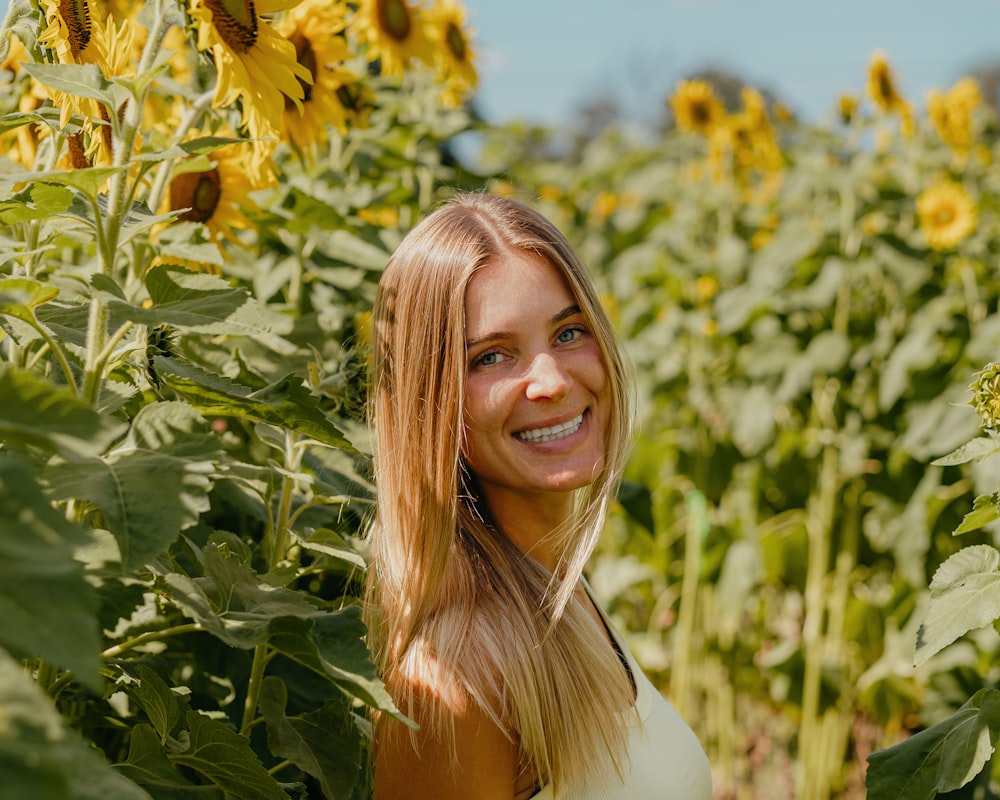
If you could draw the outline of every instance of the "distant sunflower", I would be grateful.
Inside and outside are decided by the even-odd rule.
[[[972,233],[976,225],[976,209],[972,199],[961,185],[952,181],[943,181],[927,189],[917,197],[916,206],[919,223],[928,244],[932,249],[941,250],[952,248]]]
[[[854,119],[856,115],[858,107],[858,99],[852,95],[842,94],[838,96],[838,111],[841,122],[846,125],[850,124]]]
[[[904,101],[897,89],[895,80],[892,70],[887,61],[884,53],[880,50],[876,50],[869,64],[867,87],[868,94],[877,107],[889,113],[896,111],[904,105]]]
[[[415,59],[429,65],[434,61],[433,46],[427,32],[422,9],[406,0],[361,0],[350,26],[352,31],[363,44],[367,45],[367,54],[370,61],[379,61],[382,75],[402,76],[406,67]]]
[[[465,9],[454,0],[437,0],[427,14],[427,18],[439,80],[445,85],[441,100],[448,106],[458,106],[478,84],[478,75],[474,64],[475,58],[470,42],[473,32],[467,28]]]
[[[218,71],[213,107],[224,107],[238,100],[242,101],[242,124],[255,141],[255,153],[251,168],[257,177],[263,174],[264,164],[276,147],[287,97],[300,109],[304,92],[302,86],[312,82],[310,71],[298,62],[294,45],[275,30],[263,15],[291,9],[301,0],[187,0],[189,11],[197,32],[196,46],[199,51],[211,51]]]
[[[710,84],[701,80],[682,81],[676,85],[674,93],[669,99],[678,129],[693,131],[708,136],[722,123],[725,116],[724,106],[715,94]]]
[[[329,0],[305,0],[276,25],[276,29],[294,45],[298,64],[309,70],[312,80],[302,84],[303,96],[299,104],[286,97],[284,107],[284,134],[300,152],[309,153],[327,140],[326,124],[334,125],[342,134],[346,132],[347,114],[337,95],[338,88],[354,81],[357,76],[343,65],[350,55],[346,42],[341,34],[346,26],[346,6]]]
[[[170,183],[165,211],[178,211],[185,209],[178,217],[179,221],[201,223],[207,227],[210,238],[219,245],[223,239],[236,244],[242,244],[238,236],[239,231],[250,230],[255,227],[248,215],[259,208],[250,196],[255,187],[248,174],[247,164],[248,156],[242,144],[226,145],[210,155],[211,165],[207,170],[185,171],[183,165]]]
[[[927,107],[928,115],[942,140],[958,154],[963,155],[968,152],[974,143],[976,136],[973,114],[982,101],[978,82],[971,78],[963,78],[945,93],[936,89],[929,90],[927,97]]]

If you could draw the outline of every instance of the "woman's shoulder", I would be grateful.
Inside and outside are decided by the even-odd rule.
[[[396,673],[389,687],[399,707],[416,725],[412,728],[388,717],[381,718],[376,725],[375,746],[375,800],[404,797],[420,800],[427,798],[442,800],[452,798],[511,799],[517,774],[519,749],[513,738],[498,725],[493,715],[474,699],[452,670],[450,670],[424,644],[420,658],[407,659],[407,668]]]

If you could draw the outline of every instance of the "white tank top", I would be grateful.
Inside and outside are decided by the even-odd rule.
[[[551,785],[544,786],[531,800],[712,800],[712,782],[709,761],[700,743],[691,729],[645,675],[629,650],[620,633],[613,627],[588,585],[588,591],[605,620],[609,630],[628,661],[636,686],[636,700],[634,706],[620,716],[622,723],[628,726],[628,762],[623,765],[624,781],[620,779],[609,757],[601,779],[575,792],[554,794]]]

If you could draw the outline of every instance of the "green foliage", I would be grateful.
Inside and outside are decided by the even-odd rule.
[[[19,4],[10,17],[28,49],[0,97],[3,173],[0,179],[0,741],[0,798],[51,800],[358,798],[366,796],[372,712],[406,723],[380,680],[368,649],[359,596],[366,559],[362,535],[372,504],[365,425],[365,327],[378,275],[403,230],[450,185],[476,181],[448,161],[447,139],[474,124],[467,112],[439,108],[439,86],[430,75],[409,74],[405,82],[370,77],[367,124],[339,131],[325,125],[312,155],[282,144],[267,164],[277,177],[241,194],[232,189],[247,175],[222,172],[223,218],[178,219],[184,210],[171,203],[172,180],[218,168],[224,147],[256,147],[238,123],[243,102],[213,109],[200,84],[216,78],[202,55],[187,86],[169,76],[164,42],[184,5],[156,0],[120,31],[148,25],[144,48],[132,53],[140,69],[106,63],[66,64],[35,41],[41,12]],[[18,99],[40,85],[95,102],[63,115],[49,99],[24,112]]]
[[[670,128],[653,135],[614,128],[578,140],[565,161],[535,157],[523,136],[494,132],[489,154],[508,171],[509,191],[531,199],[567,233],[602,283],[607,306],[637,366],[641,421],[620,516],[595,561],[593,582],[634,637],[634,647],[705,742],[723,794],[811,799],[861,796],[865,754],[952,713],[967,697],[939,694],[944,678],[963,666],[985,674],[990,650],[937,651],[970,627],[992,621],[996,600],[985,585],[979,594],[932,588],[919,670],[912,664],[930,576],[959,549],[947,532],[963,527],[978,546],[991,546],[997,518],[996,487],[976,502],[991,473],[979,460],[939,460],[977,434],[978,418],[968,400],[969,378],[1000,350],[1000,289],[994,276],[1000,247],[997,126],[993,113],[975,99],[964,124],[970,146],[961,152],[944,139],[938,121],[915,110],[911,127],[894,114],[858,111],[848,123],[817,126],[730,114],[709,137]],[[950,187],[948,219],[971,224],[941,231],[919,209],[944,193]],[[967,452],[978,459],[997,448],[993,437],[980,437]],[[753,158],[764,147],[779,147],[781,159],[763,166]],[[973,580],[990,585],[994,575],[983,565]],[[970,217],[954,197],[969,199]]]

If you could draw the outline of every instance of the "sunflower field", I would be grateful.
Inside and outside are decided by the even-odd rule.
[[[642,432],[590,577],[641,661],[706,745],[718,799],[997,797],[993,749],[1000,732],[996,621],[1000,616],[1000,378],[1000,150],[997,118],[968,77],[916,101],[902,95],[885,53],[846,78],[835,123],[808,125],[748,87],[739,108],[726,108],[708,82],[681,81],[667,100],[673,124],[640,134],[616,125],[557,150],[554,131],[488,124],[475,115],[476,51],[463,7],[454,0],[146,0],[12,0],[0,31],[0,800],[359,799],[369,797],[370,708],[399,717],[367,653],[358,597],[367,560],[363,529],[372,509],[365,393],[366,340],[375,285],[390,252],[418,218],[456,187],[514,195],[536,206],[564,230],[590,267],[637,367]],[[462,137],[480,142],[474,165],[459,157]]]

